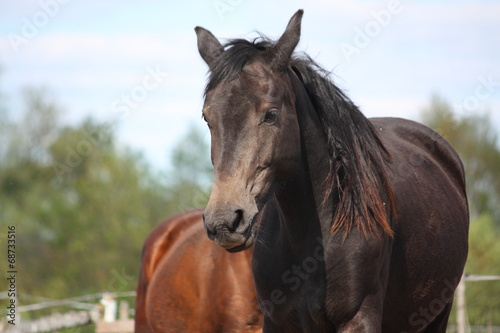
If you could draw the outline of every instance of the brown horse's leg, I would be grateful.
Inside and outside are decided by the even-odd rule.
[[[452,307],[452,301],[450,301],[443,309],[441,313],[421,332],[424,333],[445,333],[446,331],[447,326],[449,317]]]

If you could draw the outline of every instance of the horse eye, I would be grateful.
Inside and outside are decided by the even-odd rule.
[[[210,130],[211,128],[210,124],[209,124],[207,119],[204,113],[202,113],[202,118],[206,123],[208,126]]]
[[[277,118],[278,114],[278,113],[277,109],[269,109],[264,116],[263,121],[263,122],[268,123],[270,124],[275,122]]]

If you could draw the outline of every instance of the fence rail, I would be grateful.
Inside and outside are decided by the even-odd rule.
[[[62,329],[85,325],[90,323],[92,320],[92,314],[88,311],[72,311],[61,314],[62,313],[55,313],[49,316],[45,316],[35,320],[21,321],[14,326],[10,325],[8,329],[2,332],[9,333],[26,333],[51,332]]]
[[[468,328],[468,332],[473,333],[500,333],[500,326],[469,326]],[[447,328],[447,333],[458,333],[458,327],[457,325],[449,324]]]
[[[100,293],[85,295],[77,297],[70,298],[59,300],[54,300],[33,304],[18,307],[18,312],[24,312],[44,309],[46,308],[62,306],[69,306],[75,308],[91,309],[95,306],[92,304],[82,302],[98,299],[102,297],[107,294],[110,294],[115,297],[136,297],[136,291],[130,291],[128,292],[104,293]]]

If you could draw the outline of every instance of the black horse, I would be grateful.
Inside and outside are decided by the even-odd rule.
[[[299,10],[291,19],[285,32],[275,43],[263,38],[254,41],[234,40],[223,46],[210,32],[200,27],[196,28],[199,52],[210,68],[209,82],[206,88],[203,115],[211,130],[211,153],[215,176],[212,193],[204,214],[204,221],[208,236],[229,251],[236,252],[254,245],[252,268],[260,305],[265,315],[264,332],[445,332],[455,289],[462,274],[467,255],[468,212],[463,165],[455,151],[443,138],[429,128],[411,121],[394,118],[367,119],[346,95],[330,81],[327,73],[305,55],[292,55],[300,37],[300,25],[303,11]]]

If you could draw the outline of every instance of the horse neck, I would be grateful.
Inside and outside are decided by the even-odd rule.
[[[332,205],[323,205],[323,202],[331,202],[330,198],[325,201],[325,196],[329,193],[327,177],[330,171],[329,154],[326,139],[317,114],[302,84],[295,75],[290,73],[296,97],[296,111],[300,129],[301,141],[301,156],[296,176],[289,180],[275,196],[281,211],[281,230],[285,230],[286,236],[294,246],[301,243],[315,242],[320,235],[329,232],[333,214]]]

